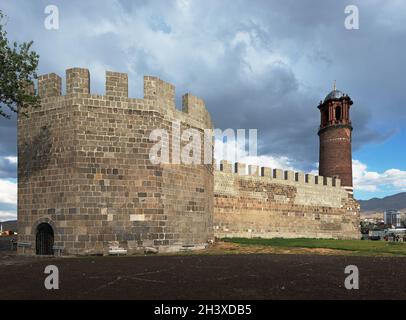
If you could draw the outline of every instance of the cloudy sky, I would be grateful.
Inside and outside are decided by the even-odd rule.
[[[87,67],[91,73],[91,92],[103,94],[105,69],[129,73],[129,92],[131,97],[142,97],[142,75],[156,75],[176,85],[178,102],[182,93],[189,92],[204,98],[216,128],[258,128],[258,157],[247,160],[265,165],[308,171],[317,170],[319,112],[316,106],[332,88],[333,81],[337,79],[337,88],[350,95],[354,102],[352,111],[353,127],[353,160],[355,193],[358,200],[384,196],[406,190],[406,104],[404,99],[406,67],[406,2],[401,0],[328,1],[322,0],[285,1],[197,0],[160,1],[96,0],[79,1],[1,0],[0,7],[8,16],[7,29],[10,40],[23,41],[34,40],[34,48],[40,55],[39,73],[55,72],[63,77],[67,67]],[[16,209],[16,133],[15,120],[0,119],[0,221],[14,217]],[[43,24],[46,18],[45,7],[51,4],[59,8],[59,30],[47,30]],[[345,29],[345,7],[350,4],[359,8],[359,30]]]

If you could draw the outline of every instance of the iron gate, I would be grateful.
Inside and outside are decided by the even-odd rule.
[[[36,254],[39,255],[53,255],[54,233],[52,227],[47,223],[42,223],[38,225],[36,235]]]

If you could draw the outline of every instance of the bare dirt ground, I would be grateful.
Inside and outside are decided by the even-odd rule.
[[[0,299],[393,299],[406,299],[406,258],[388,257],[362,257],[338,255],[295,254],[252,253],[248,254],[172,255],[113,257],[45,258],[33,257],[16,257],[14,253],[2,253],[0,255]],[[348,265],[356,265],[359,269],[360,290],[347,290],[344,286],[344,268]],[[44,268],[51,263],[59,268],[60,290],[46,290],[44,286],[45,277]]]
[[[254,245],[246,245],[246,246],[234,243],[228,242],[220,242],[222,241],[214,243],[216,244],[207,249],[196,252],[191,253],[194,254],[213,254],[217,255],[222,254],[270,254],[268,253],[277,254],[306,254],[329,255],[349,255],[349,252],[344,250],[339,250],[324,248],[284,248],[268,246]]]

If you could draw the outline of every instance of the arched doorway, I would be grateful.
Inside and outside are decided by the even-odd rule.
[[[54,236],[54,232],[51,226],[47,223],[41,223],[37,226],[36,237],[36,254],[39,255],[53,255]]]
[[[335,110],[335,116],[337,121],[343,120],[342,119],[342,111],[340,106],[337,106]]]

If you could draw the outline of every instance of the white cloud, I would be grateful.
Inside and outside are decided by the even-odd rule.
[[[353,160],[353,168],[354,188],[360,191],[375,192],[380,191],[385,188],[393,189],[394,192],[399,192],[406,191],[406,172],[398,169],[389,169],[381,173],[376,172],[372,171],[368,171],[367,165],[363,163],[358,160]]]
[[[275,169],[275,168],[287,170],[293,170],[298,171],[292,165],[291,161],[288,157],[284,156],[277,157],[270,155],[249,155],[249,152],[242,146],[237,143],[230,141],[225,143],[217,139],[215,140],[214,157],[218,165],[221,160],[227,160],[233,163],[237,162],[244,163],[248,165],[257,165],[261,167],[269,167]]]
[[[17,183],[8,180],[0,179],[0,203],[11,204],[17,204]]]
[[[1,211],[0,209],[0,221],[16,220],[17,219],[17,215],[16,212],[6,211]]]
[[[290,65],[288,57],[281,55],[273,50],[271,51],[258,35],[255,29],[249,31],[240,31],[235,34],[235,36],[231,41],[231,46],[235,48],[240,45],[244,46],[244,50],[242,70],[244,73],[242,77],[247,79],[245,80],[251,80],[255,79],[262,80],[261,76],[266,76],[269,72],[269,68],[275,65]]]
[[[11,164],[17,164],[17,157],[15,156],[9,156],[7,157],[3,157]]]
[[[357,160],[353,160],[353,174],[354,188],[358,191],[377,192],[389,189],[394,192],[401,192],[406,191],[406,172],[398,169],[389,169],[381,173],[369,171],[367,165]],[[215,145],[214,156],[216,160],[217,164],[219,164],[220,160],[227,160],[232,163],[237,162],[254,165],[263,166],[274,168],[278,168],[286,170],[300,171],[292,165],[293,160],[286,156],[281,156],[277,157],[270,155],[248,155],[248,151],[240,146],[236,149],[232,142],[224,143],[216,138]],[[318,170],[314,169],[308,173],[318,175]],[[318,167],[318,163],[316,163],[314,167]]]

